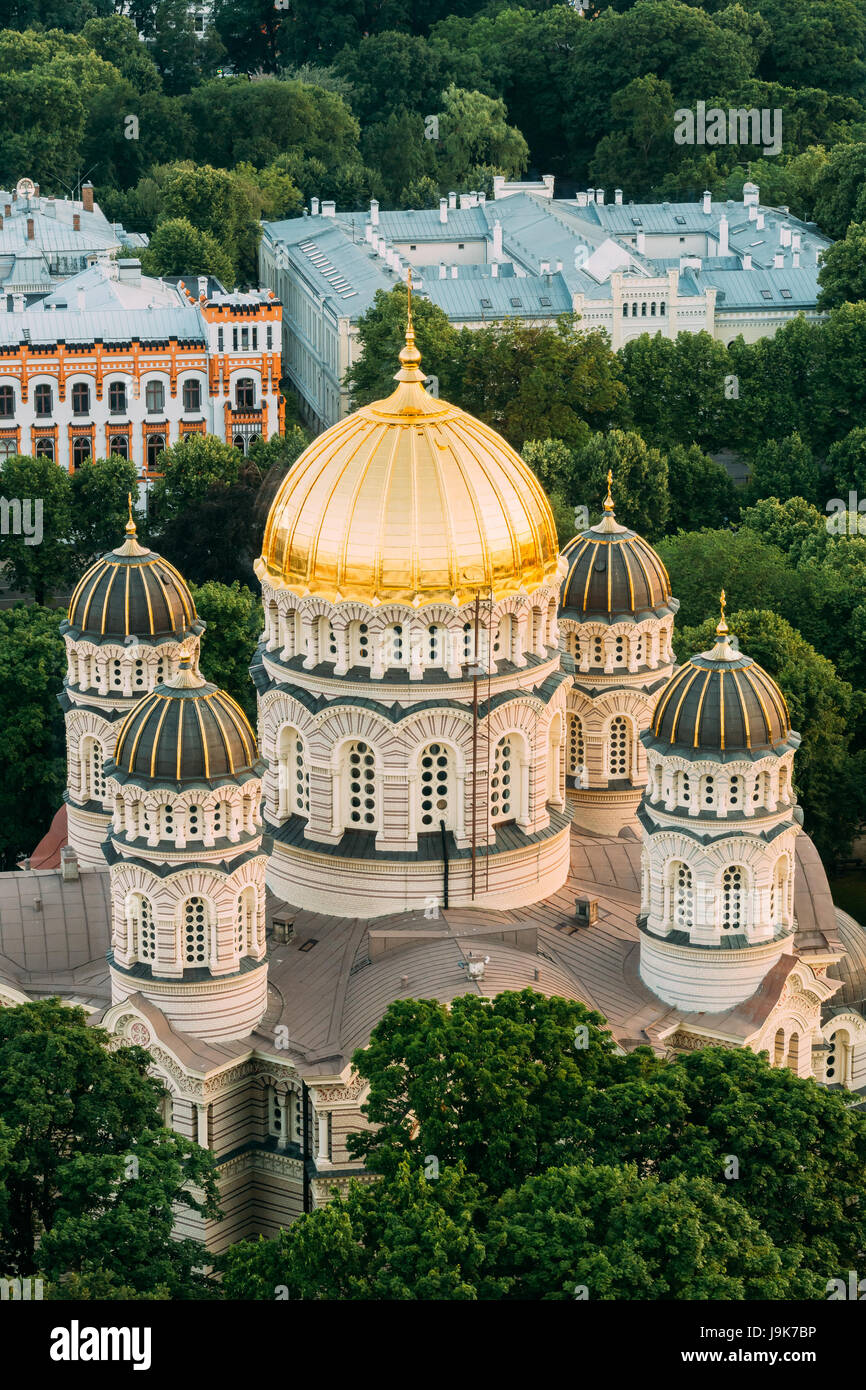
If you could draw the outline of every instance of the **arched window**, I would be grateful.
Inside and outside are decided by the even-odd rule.
[[[567,718],[567,771],[570,776],[575,777],[579,775],[585,763],[585,747],[583,726],[580,717],[574,713],[568,713]]]
[[[797,1074],[799,1071],[800,1052],[799,1041],[799,1033],[793,1032],[790,1037],[788,1047],[787,1066]]]
[[[447,632],[443,626],[433,624],[427,627],[426,658],[429,665],[435,667],[443,667],[445,664]]]
[[[321,617],[319,621],[319,662],[336,662],[338,654],[337,639],[333,626],[327,618]]]
[[[160,839],[167,840],[174,840],[175,834],[174,807],[170,804],[162,804],[159,809]]]
[[[241,893],[238,899],[236,911],[236,943],[238,956],[241,957],[254,949],[257,908],[257,898],[255,886],[248,886]]]
[[[370,635],[367,623],[353,621],[349,627],[350,665],[370,665]]]
[[[236,384],[236,410],[255,410],[256,389],[254,380],[250,378],[239,378]]]
[[[133,662],[132,673],[132,685],[134,690],[143,690],[146,686],[146,671],[144,663],[142,659],[137,659]]]
[[[146,963],[156,961],[156,932],[151,903],[148,897],[140,893],[134,893],[129,896],[127,907],[128,919],[132,936],[131,947],[133,955],[139,960]]]
[[[383,663],[386,669],[390,667],[405,665],[407,648],[404,638],[404,630],[402,624],[392,624],[385,628],[383,650]]]
[[[674,927],[679,930],[690,930],[694,924],[694,894],[692,874],[688,866],[683,861],[674,861],[671,866],[670,873],[671,901],[671,916]]]
[[[155,684],[159,684],[165,681],[167,671],[167,664],[165,658],[159,657],[156,662],[155,671]]]
[[[659,312],[660,316],[666,316],[666,306],[664,302],[661,302],[659,306]]]
[[[166,446],[165,436],[161,434],[149,434],[147,437],[146,460],[148,471],[156,471],[158,467],[159,456]]]
[[[36,442],[35,457],[45,457],[54,460],[55,454],[54,439],[43,437],[39,437]]]
[[[628,318],[628,304],[624,303],[622,307],[622,315],[624,318]]]
[[[92,454],[91,441],[89,436],[76,436],[73,440],[73,467],[77,468],[91,458]]]
[[[776,1033],[774,1043],[774,1051],[773,1066],[782,1066],[784,1059],[785,1037],[783,1028],[779,1028]]]
[[[566,633],[566,651],[573,657],[575,661],[579,662],[581,654],[580,639],[578,632],[575,630],[571,630]]]
[[[278,740],[278,789],[279,793],[278,816],[284,817],[294,814],[309,816],[309,772],[306,765],[306,752],[304,742],[297,730],[291,727],[280,729]]]
[[[491,780],[490,800],[491,804],[491,818],[497,825],[516,819],[520,814],[520,777],[514,737],[510,735],[501,739],[496,745]]]
[[[611,721],[608,740],[608,776],[613,779],[630,778],[631,768],[630,743],[630,733],[629,722],[625,716],[619,715]]]
[[[121,381],[112,381],[109,386],[109,412],[113,415],[122,415],[126,413],[127,409],[127,395],[125,383]]]
[[[743,793],[743,780],[741,776],[736,774],[731,776],[729,780],[728,799],[728,809],[732,811],[739,811],[742,809]]]
[[[36,416],[41,418],[50,417],[52,413],[53,405],[53,395],[51,386],[47,384],[40,384],[35,387],[34,394],[34,403]]]
[[[432,743],[423,750],[420,760],[419,774],[419,824],[422,832],[438,829],[444,819],[446,830],[453,830],[457,823],[456,795],[457,791],[453,757],[449,748],[439,743]]]
[[[192,896],[183,903],[183,959],[186,966],[201,966],[208,964],[209,950],[208,938],[210,926],[210,913],[208,903],[200,896]]]
[[[145,393],[146,397],[146,408],[148,414],[160,414],[164,412],[165,404],[165,391],[164,384],[157,380],[151,380],[146,383]]]
[[[784,764],[779,767],[779,800],[787,802],[789,798],[789,768]]]
[[[786,917],[787,901],[788,874],[789,868],[787,855],[779,858],[774,866],[770,892],[770,921],[773,928],[783,925]]]
[[[128,461],[129,453],[128,438],[124,435],[116,435],[110,437],[109,446],[109,454],[121,458]]]
[[[656,301],[652,301],[650,308],[650,316],[656,316],[657,308]]]
[[[739,866],[729,866],[724,872],[722,883],[722,931],[738,931],[744,923],[744,872]]]
[[[514,620],[512,614],[503,614],[500,619],[494,639],[493,654],[494,661],[511,660],[513,652]]]
[[[345,786],[346,809],[345,816],[346,824],[355,828],[373,830],[377,825],[377,807],[375,757],[371,748],[364,741],[356,741],[348,745],[346,753]]]
[[[247,442],[246,437],[243,433],[236,433],[233,438],[233,446],[243,454],[246,455]]]
[[[105,757],[104,750],[99,740],[92,736],[83,738],[81,748],[81,780],[84,799],[103,802],[106,790],[106,781],[103,768]]]
[[[638,304],[636,300],[632,304],[632,317],[636,317],[638,312]]]

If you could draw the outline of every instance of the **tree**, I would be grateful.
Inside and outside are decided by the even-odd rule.
[[[647,442],[664,450],[694,442],[708,450],[729,443],[735,399],[726,393],[726,382],[733,372],[727,348],[705,332],[694,334],[682,332],[673,341],[658,334],[643,334],[627,342],[621,350],[622,374],[627,394],[622,418],[643,435]]]
[[[3,518],[3,533],[0,537],[0,554],[5,565],[5,577],[12,587],[35,597],[37,604],[44,603],[47,593],[64,587],[77,568],[70,542],[71,520],[71,488],[69,476],[49,458],[12,455],[3,460],[1,476],[4,500],[8,505],[8,520]]]
[[[591,1300],[728,1300],[820,1297],[826,1283],[814,1274],[799,1277],[786,1268],[780,1253],[750,1211],[706,1177],[680,1175],[665,1183],[652,1174],[641,1177],[634,1166],[584,1165],[551,1168],[503,1195],[494,1209],[485,1238],[489,1267],[508,1283],[505,1298],[525,1300],[572,1300],[581,1293]]]
[[[819,484],[819,471],[810,446],[795,432],[782,440],[771,439],[756,451],[752,460],[748,494],[750,500],[755,501],[768,496],[783,497],[800,496],[810,503],[817,500]]]
[[[275,72],[278,66],[279,36],[284,15],[274,4],[273,0],[216,0],[213,13],[214,26],[236,72],[253,73],[257,71]]]
[[[627,187],[636,198],[648,197],[669,168],[672,150],[671,134],[674,120],[673,94],[668,83],[650,74],[635,79],[611,97],[611,133],[604,135],[597,145],[589,173],[603,187]]]
[[[241,452],[213,435],[190,434],[159,455],[160,476],[155,480],[150,493],[150,507],[163,527],[169,521],[182,519],[191,505],[204,499],[212,486],[230,487],[238,482],[243,459]]]
[[[820,288],[817,304],[818,309],[827,310],[837,307],[843,303],[866,299],[866,221],[850,223],[843,239],[834,243],[824,251],[818,276]]]
[[[427,1178],[421,1168],[402,1162],[388,1182],[350,1183],[346,1197],[336,1193],[328,1205],[301,1217],[271,1241],[246,1241],[232,1247],[221,1260],[224,1297],[243,1299],[282,1299],[463,1301],[477,1299],[485,1258],[483,1241],[472,1225],[478,1202],[477,1185],[466,1180],[459,1168],[441,1171],[435,1181]]]
[[[233,273],[249,279],[256,279],[256,254],[261,231],[258,221],[260,211],[251,197],[249,186],[229,172],[206,164],[199,167],[187,162],[168,166],[163,175],[160,219],[185,219],[201,232],[209,234],[231,260]]]
[[[368,1046],[353,1056],[353,1067],[371,1084],[363,1112],[373,1128],[348,1136],[348,1150],[375,1172],[393,1177],[406,1157],[418,1169],[427,1155],[436,1155],[441,1170],[462,1163],[492,1194],[502,1192],[553,1162],[562,1162],[575,1138],[574,1115],[581,1091],[610,1075],[612,1044],[601,1017],[576,1002],[544,997],[529,989],[487,1000],[469,994],[454,999],[449,1008],[435,1000],[394,1001],[374,1029]]]
[[[159,466],[165,475],[154,484],[150,502],[155,518],[150,527],[155,531],[159,549],[183,573],[189,582],[202,584],[211,579],[230,584],[236,580],[243,584],[254,582],[252,562],[260,550],[263,527],[257,516],[256,499],[263,478],[254,458],[244,458],[241,452],[213,436],[191,435],[160,455]]]
[[[831,866],[839,856],[844,857],[860,824],[866,817],[866,790],[862,778],[863,768],[852,747],[857,720],[863,714],[864,697],[839,676],[832,662],[819,652],[780,614],[757,607],[728,615],[731,629],[739,638],[741,650],[763,666],[778,683],[788,703],[792,726],[803,738],[794,763],[795,782],[805,813],[805,827],[822,855]],[[678,657],[708,649],[713,644],[716,619],[711,619],[694,629],[684,628],[674,636]]]
[[[724,467],[705,454],[697,444],[688,446],[676,445],[667,452],[668,485],[670,504],[666,526],[672,531],[678,529],[693,530],[703,526],[722,526],[739,511],[739,503],[736,487]]]
[[[740,523],[751,530],[765,542],[783,552],[791,563],[797,565],[804,556],[811,558],[823,555],[830,541],[825,518],[817,508],[800,497],[790,497],[782,501],[777,497],[762,498],[752,506],[743,510]]]
[[[0,609],[0,727],[3,739],[0,754],[0,861],[4,870],[13,870],[18,856],[30,853],[44,833],[60,803],[66,782],[65,737],[63,717],[57,700],[66,672],[65,648],[58,630],[64,611],[19,604],[12,608]]]
[[[556,491],[566,497],[570,495],[574,484],[575,464],[575,453],[562,440],[551,438],[527,440],[522,449],[522,457],[530,467],[549,495]]]
[[[591,426],[598,428],[608,425],[624,393],[619,377],[619,364],[603,331],[576,329],[574,315],[560,315],[554,327],[540,327],[512,318],[474,330],[462,329],[460,337],[460,355],[463,371],[455,402],[497,430],[519,451],[528,440],[555,438],[572,447],[587,443]]]
[[[853,429],[842,439],[833,444],[828,451],[827,464],[838,496],[848,505],[848,492],[853,491],[858,494],[858,501],[866,498],[866,427],[860,426]]]
[[[575,450],[575,467],[572,499],[588,506],[591,518],[599,517],[607,490],[607,476],[609,469],[613,474],[612,491],[618,521],[651,539],[663,533],[669,510],[668,475],[667,459],[656,449],[647,447],[639,434],[612,429],[606,434],[594,433],[585,445]]]
[[[851,143],[843,142],[830,152],[825,165],[817,180],[814,213],[815,218],[822,230],[831,237],[843,238],[850,223],[862,223],[866,218],[866,142]]]
[[[137,497],[138,476],[135,464],[115,455],[107,459],[87,460],[71,474],[71,534],[78,562],[85,563],[121,545],[128,516],[128,496]]]
[[[405,344],[407,317],[407,289],[401,283],[388,292],[378,290],[370,307],[358,322],[358,353],[345,378],[346,387],[350,390],[353,409],[390,395],[395,388],[394,376],[399,368],[399,353]],[[413,318],[417,345],[421,353],[423,370],[437,376],[441,397],[454,401],[460,382],[460,336],[451,326],[443,310],[427,300],[416,298],[413,304]]]
[[[201,650],[201,670],[206,679],[229,693],[245,711],[254,727],[256,722],[256,699],[249,673],[249,669],[263,625],[262,603],[254,593],[236,581],[229,585],[212,580],[193,588],[193,596],[198,614],[208,625],[207,635]]]
[[[94,51],[115,67],[137,92],[159,92],[162,88],[162,82],[156,65],[139,38],[135,25],[128,15],[108,12],[101,17],[90,18],[83,26],[82,36]]]
[[[471,166],[489,164],[509,178],[520,177],[528,164],[529,148],[520,130],[507,124],[507,111],[504,101],[487,96],[483,93],[459,89],[452,82],[444,92],[442,107],[438,117],[439,133],[437,149],[440,165],[440,177],[451,183],[462,178]]]
[[[213,1159],[209,1151],[162,1127],[159,1112],[162,1084],[147,1074],[151,1056],[139,1046],[109,1051],[106,1031],[88,1026],[85,1011],[54,998],[0,1010],[0,1118],[11,1136],[11,1145],[2,1156],[2,1178],[9,1196],[7,1220],[0,1228],[0,1254],[4,1269],[19,1277],[39,1273],[56,1282],[69,1270],[88,1276],[105,1269],[138,1291],[166,1285],[174,1297],[201,1296],[209,1282],[196,1272],[203,1255],[197,1241],[172,1239],[176,1206],[211,1216],[218,1214]]]
[[[212,23],[207,23],[204,34],[200,35],[195,32],[192,12],[186,0],[160,0],[156,6],[148,39],[149,49],[162,77],[166,92],[172,95],[188,92],[194,86],[213,75],[226,52]]]
[[[147,275],[162,276],[179,274],[192,276],[200,274],[213,276],[229,288],[234,284],[235,274],[231,258],[210,232],[198,230],[184,217],[174,217],[161,221],[146,250],[141,254],[142,268]]]
[[[719,592],[725,588],[731,605],[741,609],[768,608],[783,614],[800,614],[808,598],[808,585],[782,552],[747,526],[735,532],[725,529],[685,532],[658,540],[657,549],[670,574],[673,594],[680,600],[678,627],[697,626],[718,612]]]

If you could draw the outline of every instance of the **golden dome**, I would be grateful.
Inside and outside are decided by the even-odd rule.
[[[490,591],[495,599],[533,589],[556,579],[558,550],[554,519],[545,492],[527,465],[500,435],[465,412],[426,392],[410,317],[395,392],[331,426],[305,450],[286,477],[272,505],[256,574],[276,587],[337,601],[463,604]]]

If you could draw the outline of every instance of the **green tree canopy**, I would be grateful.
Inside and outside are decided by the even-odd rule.
[[[819,309],[828,310],[847,302],[866,300],[866,220],[849,224],[843,239],[834,243],[824,251],[818,276],[820,288],[817,304]]]
[[[146,275],[163,276],[179,274],[192,276],[201,274],[215,277],[229,289],[233,287],[235,275],[232,259],[212,234],[194,227],[188,219],[183,217],[169,217],[160,222],[148,246],[141,256],[142,268]]]
[[[600,516],[607,491],[607,475],[609,470],[613,472],[612,493],[619,522],[652,539],[664,533],[670,504],[667,459],[658,449],[648,447],[638,433],[611,430],[606,433],[594,433],[585,445],[576,450],[572,499],[587,506],[592,520]]]
[[[17,856],[31,853],[46,831],[61,802],[66,780],[65,737],[63,717],[57,700],[66,674],[65,648],[58,630],[64,611],[19,604],[12,608],[0,609],[0,724],[2,743],[0,754],[0,864],[4,870],[14,870]]]
[[[87,460],[71,474],[71,531],[77,562],[82,565],[122,544],[128,514],[128,498],[131,494],[134,504],[138,494],[138,472],[134,462],[115,456],[105,459]]]
[[[212,580],[192,589],[198,615],[209,625],[201,649],[201,669],[205,678],[227,692],[243,708],[254,727],[256,723],[256,700],[249,669],[263,625],[262,601],[250,590],[236,581],[229,585]]]
[[[71,487],[69,475],[50,458],[12,455],[3,460],[0,478],[5,509],[8,513],[0,539],[0,556],[5,566],[5,577],[11,587],[34,597],[38,604],[43,603],[50,592],[63,589],[78,568],[71,541]]]

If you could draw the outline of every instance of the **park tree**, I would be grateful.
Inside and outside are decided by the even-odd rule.
[[[258,223],[259,211],[250,197],[248,188],[230,172],[205,164],[199,167],[188,162],[174,164],[161,172],[161,219],[185,219],[201,232],[208,233],[230,258],[234,273],[242,277],[255,278],[256,251],[261,232]]]
[[[635,78],[610,98],[611,129],[597,144],[589,172],[601,187],[622,186],[637,198],[648,198],[669,168],[671,159],[671,134],[674,122],[674,100],[670,85],[651,73]]]
[[[518,178],[525,170],[529,157],[529,148],[522,134],[516,127],[508,125],[506,103],[476,91],[457,88],[452,82],[444,92],[438,116],[438,140],[436,144],[441,180],[451,183],[460,180],[472,166],[491,165],[508,178]]]
[[[71,474],[71,535],[77,561],[81,566],[115,548],[122,542],[128,515],[128,497],[138,498],[138,474],[134,462],[112,455],[107,459],[87,460]]]
[[[77,565],[71,542],[71,487],[69,475],[50,458],[12,455],[4,459],[0,473],[4,502],[8,508],[0,541],[0,551],[11,587],[33,597],[38,605],[44,603],[49,593],[63,589],[76,571]]]
[[[762,498],[741,513],[741,525],[750,529],[766,543],[779,549],[795,566],[805,557],[811,559],[824,554],[830,541],[826,523],[827,519],[816,507],[801,497],[795,496],[781,500],[777,497]]]
[[[739,502],[736,487],[724,467],[705,454],[697,444],[688,445],[675,445],[667,451],[669,504],[667,527],[670,532],[680,529],[687,530],[723,525],[739,512]]]
[[[0,804],[0,868],[13,871],[19,855],[29,855],[46,831],[60,803],[66,782],[65,733],[62,712],[57,700],[66,672],[65,648],[58,629],[65,612],[38,606],[21,604],[0,610]]]
[[[641,1177],[634,1166],[584,1165],[552,1167],[504,1194],[493,1209],[485,1236],[488,1269],[506,1284],[505,1299],[528,1300],[730,1300],[775,1299],[821,1296],[827,1283],[814,1274],[796,1277],[759,1223],[743,1204],[707,1177],[682,1174],[665,1183],[651,1173]]]
[[[358,322],[358,355],[345,377],[354,409],[390,395],[395,388],[394,377],[400,366],[399,353],[405,345],[407,318],[407,289],[400,283],[388,292],[378,290],[370,307]],[[443,310],[428,300],[416,298],[413,302],[413,320],[417,347],[421,353],[423,370],[437,377],[439,394],[444,398],[454,401],[461,384],[460,336],[451,326]]]
[[[796,432],[783,439],[771,439],[755,451],[751,461],[751,473],[747,491],[751,503],[765,497],[787,498],[797,496],[811,503],[817,502],[819,487],[819,469],[809,445]]]
[[[263,476],[255,461],[214,436],[191,435],[160,454],[158,464],[163,474],[151,489],[152,520],[149,529],[158,549],[193,583],[202,584],[209,580],[247,584],[254,582],[252,563],[260,548],[263,528],[256,511],[256,499]]]
[[[665,450],[695,442],[705,449],[718,448],[729,440],[737,387],[730,381],[733,371],[726,347],[705,332],[694,334],[681,332],[673,341],[659,334],[642,334],[626,343],[621,350],[623,380],[627,394],[621,417],[641,433],[648,443]]]
[[[529,989],[487,1000],[469,994],[456,998],[449,1007],[436,1000],[401,1000],[393,1003],[374,1029],[368,1046],[355,1054],[352,1065],[370,1085],[363,1112],[373,1128],[348,1136],[348,1150],[374,1172],[393,1177],[404,1158],[419,1170],[426,1155],[436,1155],[441,1169],[461,1163],[493,1193],[501,1192],[564,1157],[578,1138],[573,1122],[578,1099],[585,1087],[601,1083],[614,1066],[611,1041],[601,1017],[577,1002],[545,997]]]
[[[127,14],[112,13],[109,3],[101,16],[94,16],[85,23],[81,32],[88,45],[105,60],[113,65],[136,92],[160,92],[163,86],[158,69],[147,49],[141,42],[134,24]]]
[[[229,585],[213,580],[192,588],[197,613],[208,625],[207,636],[201,650],[201,669],[205,679],[227,692],[243,708],[254,727],[256,720],[256,697],[249,670],[263,626],[262,602],[251,590],[236,581]]]
[[[227,53],[212,22],[206,22],[204,34],[197,34],[194,27],[193,14],[186,0],[157,0],[147,40],[149,51],[161,75],[166,92],[170,95],[182,94],[213,75]]]
[[[234,285],[235,274],[233,262],[229,254],[211,233],[194,227],[185,217],[168,217],[160,222],[148,246],[141,255],[142,269],[147,274],[156,276],[185,275],[206,275],[214,277],[230,289]]]
[[[782,551],[745,525],[735,532],[723,528],[682,533],[660,539],[656,547],[670,574],[673,594],[680,600],[677,629],[696,627],[711,617],[717,623],[718,599],[722,587],[727,591],[730,605],[740,609],[769,608],[781,613],[799,616],[809,596],[808,585]]]
[[[54,998],[0,1010],[0,1118],[8,1142],[0,1152],[2,1181],[8,1197],[7,1218],[0,1228],[0,1255],[5,1272],[20,1277],[39,1273],[56,1283],[69,1271],[84,1275],[106,1269],[136,1290],[167,1286],[173,1297],[198,1297],[209,1288],[207,1279],[196,1271],[203,1257],[198,1242],[172,1238],[176,1208],[218,1215],[212,1153],[162,1126],[159,1109],[162,1086],[148,1074],[150,1055],[138,1046],[109,1051],[107,1032],[88,1026],[85,1011]]]
[[[668,489],[668,467],[666,457],[657,449],[648,447],[638,433],[611,430],[606,433],[594,433],[585,445],[575,450],[573,500],[586,505],[593,521],[600,516],[608,487],[607,478],[609,470],[613,473],[612,492],[618,521],[652,539],[664,533],[670,504]]]
[[[843,239],[835,242],[824,251],[818,276],[820,288],[817,303],[818,309],[829,310],[847,302],[866,300],[866,220],[850,223]]]
[[[229,1298],[349,1301],[461,1301],[477,1299],[485,1262],[484,1244],[472,1221],[479,1203],[478,1185],[466,1179],[459,1167],[440,1169],[435,1178],[427,1177],[422,1167],[403,1160],[388,1181],[350,1184],[345,1198],[337,1192],[326,1206],[302,1216],[272,1240],[246,1241],[232,1247],[221,1260],[224,1295]]]
[[[825,235],[836,238],[844,238],[850,224],[862,224],[866,219],[866,142],[840,142],[830,153],[816,183],[814,216]]]
[[[866,498],[866,427],[857,426],[846,435],[831,446],[827,456],[827,466],[837,496],[848,506],[848,495],[852,490],[858,494],[858,503]]]

